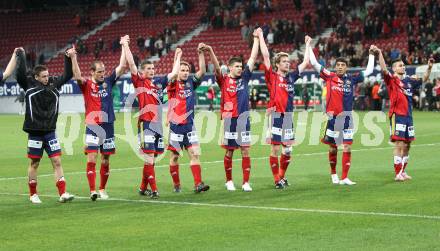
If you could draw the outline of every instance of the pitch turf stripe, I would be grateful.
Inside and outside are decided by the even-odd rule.
[[[160,200],[138,200],[119,198],[110,198],[105,201],[123,202],[136,203],[148,203],[155,204],[176,205],[190,206],[207,207],[226,208],[243,209],[250,209],[270,211],[276,211],[299,212],[306,213],[325,214],[348,215],[352,215],[385,217],[404,218],[426,219],[435,220],[440,220],[440,216],[436,215],[428,215],[406,214],[395,213],[373,212],[354,211],[336,210],[318,209],[296,208],[273,207],[259,206],[242,205],[224,204],[204,203],[190,202],[170,201]],[[29,194],[0,193],[1,196],[29,196]],[[50,195],[39,195],[40,197],[57,198],[59,196]],[[78,196],[74,199],[87,200],[91,199],[88,197],[82,197]]]
[[[380,150],[392,149],[395,147],[382,147],[380,148],[372,148],[356,149],[352,149],[351,152],[373,151]],[[302,156],[306,156],[327,155],[328,151],[324,152],[306,153],[294,154],[293,157]],[[125,168],[111,169],[111,172],[123,172],[125,171],[141,169],[143,167],[133,167],[129,168]],[[0,181],[15,180],[24,179],[28,179],[28,176],[23,176],[19,177],[8,177],[0,178]],[[440,143],[430,143],[427,144],[412,145],[412,147],[420,147],[433,146],[440,145]],[[214,164],[219,163],[223,163],[223,160],[219,160],[217,161],[213,161],[201,162],[201,165]],[[85,171],[75,172],[65,172],[64,175],[81,175],[85,174]],[[262,160],[269,159],[269,157],[255,157],[251,160]],[[45,177],[52,177],[54,174],[43,174],[38,176],[38,178]],[[170,165],[157,165],[154,167],[167,167]],[[241,158],[237,158],[232,161],[241,161]],[[189,165],[189,163],[183,163],[182,165]]]

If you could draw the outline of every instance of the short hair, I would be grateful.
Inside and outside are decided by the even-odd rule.
[[[274,60],[274,64],[277,65],[275,64],[280,63],[282,57],[289,57],[289,54],[284,52],[280,52],[276,54],[275,53]]]
[[[39,76],[40,73],[44,71],[48,71],[48,68],[46,66],[42,65],[36,65],[33,69],[32,74],[35,76]]]
[[[391,66],[392,66],[396,63],[402,61],[403,62],[401,58],[395,58],[397,59],[393,59],[391,62]]]
[[[103,61],[99,60],[95,60],[91,63],[90,68],[92,71],[96,71],[98,63],[99,64],[100,64],[104,65]]]
[[[180,64],[181,66],[184,65],[188,67],[190,70],[191,68],[191,67],[189,63],[185,61],[181,61]]]
[[[338,58],[336,58],[335,63],[335,64],[339,62],[345,63],[348,67],[348,60],[346,58],[340,57]]]
[[[142,61],[140,65],[141,70],[142,70],[147,66],[145,65],[153,64],[153,62],[148,60],[144,60],[146,61]]]
[[[238,56],[235,56],[231,57],[228,61],[228,66],[231,66],[235,63],[242,63],[242,58]]]

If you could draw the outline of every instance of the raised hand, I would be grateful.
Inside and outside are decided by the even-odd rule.
[[[433,67],[433,65],[435,62],[434,58],[430,58],[428,61],[428,67],[431,68]]]
[[[182,55],[182,51],[181,48],[176,48],[175,55],[177,56],[181,56]]]
[[[69,49],[66,51],[66,57],[67,55],[70,59],[71,58],[76,56],[76,52],[75,47],[73,47]]]
[[[120,38],[120,44],[124,46],[128,46],[129,45],[129,41],[130,41],[129,35],[126,35]]]
[[[254,29],[253,33],[253,37],[257,37],[258,39],[259,35],[260,31],[261,33],[261,29],[259,28],[255,29]]]
[[[305,44],[308,45],[311,43],[312,39],[310,36],[306,35],[305,38]]]
[[[205,50],[206,50],[206,45],[203,43],[199,43],[197,49],[198,52],[201,53]]]

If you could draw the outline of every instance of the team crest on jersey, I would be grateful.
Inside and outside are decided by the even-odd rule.
[[[186,82],[186,88],[190,88],[191,86],[192,85],[188,82]]]
[[[285,79],[281,76],[279,76],[279,80],[282,81]]]
[[[106,89],[108,85],[106,85],[108,84],[104,82],[102,85],[104,89]]]
[[[229,83],[232,84],[234,83],[234,80],[233,79],[229,79]]]
[[[349,80],[348,80],[344,83],[346,83],[346,85],[350,86],[351,85],[351,81]]]

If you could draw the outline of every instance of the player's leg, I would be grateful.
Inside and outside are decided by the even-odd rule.
[[[286,172],[291,160],[291,155],[293,147],[290,145],[282,145],[281,157],[280,158],[279,176],[280,180],[282,180],[284,184],[284,185],[289,186],[289,183],[285,177]]]
[[[251,192],[252,190],[251,186],[250,186],[249,182],[251,167],[251,162],[250,158],[249,151],[250,148],[246,146],[242,147],[241,146],[242,163],[243,181],[242,186],[242,190],[246,192]]]
[[[228,191],[236,191],[235,186],[232,179],[232,159],[235,148],[236,150],[239,146],[237,140],[238,140],[237,125],[237,118],[224,118],[224,127],[223,142],[222,147],[226,149],[224,159],[224,167],[226,179],[225,186]]]
[[[339,184],[339,178],[336,171],[337,159],[338,147],[335,145],[329,145],[329,149],[328,156],[330,168],[331,178],[333,184]]]
[[[99,195],[100,199],[108,199],[109,197],[106,191],[106,186],[110,173],[110,158],[111,154],[102,153],[101,156],[100,178],[100,180]]]
[[[343,144],[343,148],[342,165],[342,172],[341,179],[339,184],[344,185],[354,185],[357,183],[352,181],[348,178],[348,174],[351,164],[351,144]]]
[[[232,149],[226,149],[224,159],[224,167],[226,178],[225,186],[228,191],[235,191],[236,189],[232,179],[232,161],[234,150]]]
[[[170,158],[169,165],[170,169],[170,174],[172,178],[174,187],[174,192],[178,193],[181,192],[180,178],[179,175],[179,165],[178,161],[179,157],[179,152],[172,150],[170,150]]]
[[[199,145],[194,144],[196,145],[191,145],[191,147],[187,148],[190,160],[190,166],[191,170],[194,180],[194,190],[197,194],[198,193],[210,190],[209,189],[209,185],[205,185],[203,181],[202,180],[201,174],[200,157],[200,149]]]
[[[28,134],[28,144],[27,155],[30,160],[28,171],[28,183],[30,195],[30,202],[37,204],[41,203],[37,191],[37,171],[39,166],[40,160],[43,154],[43,142],[44,138],[40,136]]]
[[[57,188],[60,196],[59,201],[59,202],[63,203],[71,201],[74,199],[74,196],[66,192],[66,183],[61,163],[61,157],[60,155],[56,155],[51,157],[50,158],[54,171],[54,175],[56,183]]]
[[[90,196],[91,200],[94,201],[98,198],[98,194],[96,191],[96,165],[98,153],[96,149],[96,151],[91,151],[90,149],[86,149],[87,159],[87,167],[86,171],[88,183],[89,184]]]
[[[402,177],[406,180],[409,180],[413,178],[407,174],[406,170],[407,164],[408,166],[409,156],[409,151],[411,146],[411,142],[404,142],[402,154],[402,174],[401,172]]]
[[[284,187],[284,185],[281,180],[279,176],[279,162],[278,157],[280,153],[281,149],[281,145],[279,144],[272,144],[271,146],[270,159],[270,163],[271,169],[273,176],[276,190],[277,189],[283,189]]]
[[[32,158],[31,157],[30,162],[28,169],[28,176],[29,180],[28,184],[30,193],[30,201],[33,203],[38,204],[42,202],[39,198],[37,191],[37,171],[39,166],[40,160],[40,158]]]
[[[100,181],[99,194],[101,199],[108,199],[108,195],[105,189],[110,173],[110,156],[115,154],[116,150],[114,134],[114,123],[103,123],[102,128],[104,129],[105,135],[102,135],[103,141],[100,147],[101,156],[100,177]]]
[[[57,137],[56,136],[55,132],[52,132],[44,135],[44,139],[43,144],[46,151],[51,161],[53,168],[54,172],[54,176],[57,188],[60,196],[59,201],[63,203],[73,200],[74,196],[66,192],[66,183],[61,163],[61,147]]]
[[[87,156],[86,170],[86,174],[88,182],[91,200],[94,201],[98,198],[98,194],[96,190],[96,165],[99,148],[100,139],[96,133],[102,130],[99,125],[86,125],[85,137],[85,141],[86,145],[84,151]]]
[[[404,141],[398,140],[397,140],[393,143],[395,144],[393,152],[394,158],[394,163],[395,177],[395,181],[403,181],[404,179],[401,175],[401,174],[403,170],[402,159],[403,155]]]

